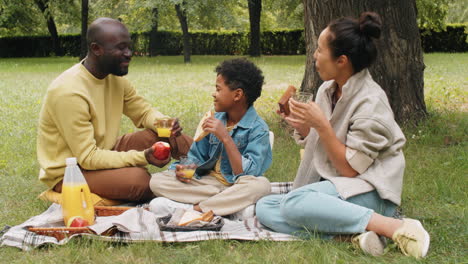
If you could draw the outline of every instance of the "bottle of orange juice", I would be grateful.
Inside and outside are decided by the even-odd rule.
[[[66,166],[62,189],[62,210],[65,224],[67,227],[74,226],[76,227],[81,226],[93,225],[95,216],[94,207],[91,198],[91,193],[86,181],[79,167],[78,167],[76,158],[66,158]]]

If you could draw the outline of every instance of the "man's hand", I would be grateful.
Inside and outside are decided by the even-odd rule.
[[[148,162],[149,163],[160,168],[164,167],[164,166],[170,162],[171,158],[170,154],[168,158],[164,160],[160,160],[156,159],[153,155],[154,149],[155,148],[151,147],[147,149],[144,152],[146,159]]]
[[[184,177],[185,175],[183,171],[183,170],[185,166],[183,165],[176,165],[176,171],[175,169],[176,178],[180,181],[186,183],[188,183],[192,180]]]
[[[176,137],[180,136],[182,131],[182,127],[180,126],[178,118],[175,118],[175,119],[172,125],[171,132],[171,137]]]

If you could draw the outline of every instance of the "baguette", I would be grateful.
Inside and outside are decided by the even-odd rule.
[[[214,115],[214,111],[212,110],[211,110],[204,114],[204,115],[199,123],[194,136],[194,141],[197,142],[201,140],[206,136],[210,133],[205,131],[204,131],[202,127],[203,124],[206,119],[211,117]]]
[[[280,110],[280,112],[286,114],[284,115],[288,115],[290,114],[289,103],[289,99],[296,93],[296,89],[294,86],[290,85],[284,93],[278,102]]]

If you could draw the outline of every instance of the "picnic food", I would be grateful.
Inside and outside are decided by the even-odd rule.
[[[153,155],[156,159],[161,160],[165,160],[169,157],[170,153],[170,146],[167,142],[159,141],[153,145],[154,152],[153,150]]]
[[[79,217],[87,221],[88,225],[94,224],[94,219],[95,215],[94,208],[89,187],[80,169],[77,165],[76,158],[67,158],[66,163],[67,165],[65,171],[64,179],[62,187],[62,198],[61,203],[64,222],[68,228],[72,224],[73,220]]]
[[[294,86],[290,85],[284,93],[278,102],[280,110],[280,112],[286,114],[284,115],[288,115],[290,114],[289,103],[289,99],[296,93],[296,89]]]
[[[205,136],[209,134],[209,132],[204,131],[202,127],[203,124],[205,120],[213,116],[214,115],[214,111],[212,110],[204,114],[196,130],[194,138],[194,141],[198,142],[198,141],[202,140]]]
[[[200,221],[209,222],[214,218],[214,214],[213,211],[209,210],[211,211],[202,214],[196,211],[188,210],[183,214],[183,215],[178,224],[180,226],[185,226],[195,221]]]
[[[70,227],[84,227],[89,226],[89,222],[81,217],[77,216],[74,216],[68,220],[67,226]]]

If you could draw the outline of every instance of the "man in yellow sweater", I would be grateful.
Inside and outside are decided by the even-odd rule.
[[[150,199],[154,196],[149,187],[150,176],[144,165],[151,164],[162,168],[170,161],[170,157],[166,160],[156,160],[152,154],[152,144],[162,139],[170,143],[172,157],[176,158],[187,153],[192,141],[190,137],[182,134],[178,121],[174,122],[170,138],[160,139],[154,129],[155,118],[165,116],[154,110],[151,105],[141,97],[127,79],[120,77],[127,74],[132,54],[130,34],[124,25],[116,20],[108,18],[99,18],[89,26],[87,34],[88,53],[85,59],[67,70],[54,80],[48,88],[40,114],[37,143],[37,154],[41,170],[39,179],[55,191],[61,192],[65,166],[65,158],[75,156],[92,192],[109,199],[128,201],[141,201]],[[118,137],[122,114],[128,116],[137,128],[147,129]]]

